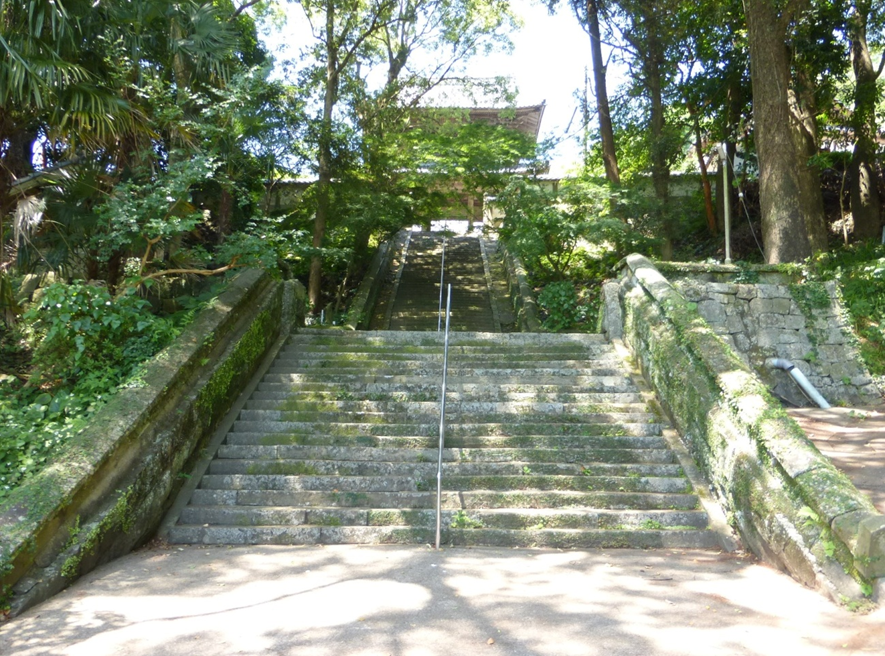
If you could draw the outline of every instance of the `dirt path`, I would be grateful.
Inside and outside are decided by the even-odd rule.
[[[885,515],[885,409],[833,408],[827,410],[815,408],[794,408],[787,411],[800,424],[821,452],[832,460],[835,465],[849,477],[858,489],[868,494],[879,511]]]

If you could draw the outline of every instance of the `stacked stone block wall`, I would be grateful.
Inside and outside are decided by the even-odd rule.
[[[619,281],[607,284],[601,325],[612,339],[621,337],[710,482],[712,490],[746,545],[762,558],[787,571],[807,585],[820,589],[838,600],[872,594],[885,574],[885,518],[814,446],[759,379],[699,314],[699,302],[690,301],[643,256],[633,255],[625,259]],[[781,298],[777,307],[787,308],[786,299]]]
[[[846,323],[836,287],[833,283],[742,283],[709,281],[700,276],[668,276],[688,302],[696,305],[698,312],[709,325],[768,386],[775,395],[796,406],[813,405],[786,371],[765,366],[768,358],[779,358],[791,361],[832,405],[865,405],[881,403],[881,395],[859,357],[854,338]]]

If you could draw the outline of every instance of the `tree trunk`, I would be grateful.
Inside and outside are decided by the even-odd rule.
[[[665,131],[665,108],[663,100],[663,77],[662,66],[664,62],[663,46],[655,28],[653,7],[643,5],[642,15],[647,37],[643,65],[646,87],[650,102],[651,154],[651,172],[653,185],[659,208],[659,215],[662,225],[664,239],[662,256],[666,261],[673,258],[673,242],[675,230],[669,213],[669,188],[670,176],[668,140]]]
[[[695,141],[695,150],[698,162],[701,178],[702,190],[704,198],[705,210],[708,225],[711,235],[715,235],[719,232],[713,205],[712,192],[708,172],[706,160],[704,159],[702,135],[698,116],[691,106],[689,106],[689,112],[693,122],[693,126]]]
[[[318,164],[317,203],[312,242],[312,246],[316,249],[322,248],[329,211],[332,174],[332,116],[338,93],[339,74],[338,65],[338,48],[335,37],[334,24],[334,0],[326,0],[326,15],[325,40],[327,61],[323,111],[320,130]],[[311,260],[308,290],[308,299],[313,312],[319,311],[322,276],[322,257],[316,253]]]
[[[230,189],[225,185],[221,185],[220,190],[218,208],[218,216],[216,224],[217,236],[216,234],[217,243],[222,243],[227,235],[231,234],[231,227],[233,216],[234,199]]]
[[[790,63],[787,47],[787,31],[791,17],[781,14],[772,0],[745,0],[752,79],[755,134],[759,165],[762,226],[766,263],[799,262],[813,254],[803,209],[807,204],[803,196],[805,187],[800,178],[800,170],[807,169],[807,156],[797,148],[796,130],[790,109],[789,90],[791,86]]]
[[[855,238],[866,239],[880,236],[881,214],[881,204],[877,187],[875,162],[876,150],[876,105],[878,100],[877,79],[881,72],[874,69],[866,36],[867,22],[871,3],[867,0],[857,0],[852,15],[849,20],[849,36],[851,43],[851,57],[856,80],[852,126],[855,136],[855,146],[849,169],[851,181],[850,194]]]
[[[800,198],[800,209],[804,217],[810,246],[813,252],[826,251],[828,243],[827,226],[822,194],[819,167],[812,162],[819,152],[819,141],[816,120],[816,113],[813,82],[801,70],[796,74],[797,84],[802,92],[789,92],[793,134],[799,159],[798,173],[801,193]]]
[[[0,162],[0,214],[6,217],[14,210],[18,201],[18,195],[12,192],[12,185],[15,180],[33,173],[32,156],[33,145],[36,139],[36,131],[18,126],[12,121],[3,122],[11,127],[5,137],[0,132],[0,144],[5,142],[5,151]]]
[[[607,181],[614,185],[620,185],[620,179],[619,168],[615,146],[606,82],[606,69],[602,58],[600,29],[597,0],[587,0],[587,23],[591,44],[591,57],[594,80],[594,91],[596,98],[597,110],[599,121],[603,160]]]

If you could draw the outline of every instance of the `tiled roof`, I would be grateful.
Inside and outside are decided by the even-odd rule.
[[[465,112],[469,122],[482,122],[494,125],[500,125],[510,127],[537,139],[540,132],[540,127],[545,107],[545,102],[538,105],[521,107],[479,107],[449,108],[437,107],[419,108],[419,112],[433,113],[454,116]]]

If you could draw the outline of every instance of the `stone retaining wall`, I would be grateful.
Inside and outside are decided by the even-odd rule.
[[[378,296],[390,269],[393,254],[402,248],[404,237],[402,230],[390,240],[380,244],[358,289],[348,309],[345,327],[351,330],[367,330],[371,320],[371,315],[378,300]]]
[[[525,268],[520,259],[509,250],[504,243],[498,240],[498,249],[503,259],[510,295],[513,301],[518,330],[522,332],[541,332],[541,323],[536,301],[526,273]]]
[[[275,281],[263,271],[243,271],[211,306],[203,311],[175,342],[146,365],[142,386],[121,390],[93,419],[88,427],[75,436],[49,466],[12,493],[0,506],[0,583],[12,616],[56,593],[93,567],[124,554],[151,537],[214,429],[281,334],[288,331],[294,284]]]
[[[881,396],[859,356],[854,338],[846,322],[835,283],[761,283],[753,284],[710,281],[700,274],[687,274],[664,269],[665,274],[689,302],[696,304],[698,312],[711,327],[769,387],[775,395],[796,406],[814,405],[802,392],[786,371],[766,367],[767,358],[789,359],[831,404],[867,405],[881,403]]]
[[[885,518],[816,448],[771,395],[763,383],[699,315],[697,305],[687,300],[645,257],[633,255],[625,259],[618,283],[607,283],[602,324],[614,339],[620,334],[706,476],[732,524],[737,529],[746,545],[762,558],[786,570],[803,583],[822,590],[838,600],[873,594],[879,577],[885,576]]]

